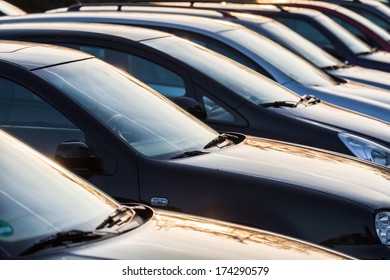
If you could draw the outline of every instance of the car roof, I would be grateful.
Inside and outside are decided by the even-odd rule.
[[[279,7],[279,6],[288,7],[295,5],[297,5],[293,7],[302,7],[298,5],[300,5],[309,9],[311,9],[311,7],[317,7],[324,8],[317,11],[320,11],[325,10],[332,11],[336,12],[338,14],[342,14],[357,21],[362,21],[367,22],[367,20],[362,16],[340,5],[333,3],[329,2],[315,1],[296,1],[298,0],[290,1],[282,1],[278,0],[276,1],[271,1],[270,3]]]
[[[123,21],[132,20],[140,21],[145,20],[145,22],[156,22],[167,27],[177,25],[185,26],[209,31],[214,33],[233,29],[240,28],[240,25],[221,20],[185,15],[159,14],[157,18],[155,13],[140,13],[102,12],[97,13],[95,12],[71,12],[67,13],[53,13],[29,14],[25,16],[13,17],[1,17],[0,22],[15,22],[27,20],[28,21],[56,21],[54,20],[63,21],[77,19],[77,21],[93,21],[94,18],[99,20],[99,22],[116,23],[123,23]]]
[[[193,8],[178,7],[160,6],[143,6],[139,5],[137,6],[126,6],[122,7],[121,11],[126,12],[154,13],[158,13],[162,14],[166,13],[173,14],[188,15],[206,17],[225,20],[225,19],[230,18],[238,20],[246,20],[251,21],[257,23],[263,23],[275,20],[260,15],[250,14],[243,12],[235,11],[209,10],[205,9]]]
[[[9,24],[5,23],[0,25],[0,30],[6,33],[7,31],[12,32],[12,30],[20,29],[27,30],[39,30],[52,31],[57,33],[60,32],[73,32],[76,36],[78,32],[86,33],[87,32],[104,35],[109,35],[123,38],[137,42],[158,38],[173,36],[173,35],[165,32],[147,28],[124,25],[119,25],[99,23],[61,22],[49,22],[51,23],[36,22],[28,23],[20,22]]]
[[[97,6],[87,3],[88,4],[73,5],[68,8],[63,8],[47,11],[45,13],[54,13],[59,12],[74,11],[70,9],[74,6],[78,6],[76,11],[91,11],[98,12],[111,11],[113,7],[117,7],[122,12],[139,12],[143,13],[146,12],[163,13],[189,15],[213,18],[220,19],[232,18],[241,19],[256,19],[256,22],[260,23],[264,22],[273,21],[273,19],[258,15],[248,14],[232,11],[213,10],[185,7],[174,7],[157,5],[137,4],[133,5],[126,3],[112,3],[96,4]]]
[[[205,8],[209,7],[212,8],[219,8],[224,9],[225,6],[227,10],[244,11],[262,11],[272,13],[270,12],[285,14],[299,14],[313,17],[323,15],[321,12],[314,10],[305,8],[295,7],[286,7],[274,5],[270,4],[271,5],[261,4],[263,5],[255,4],[246,4],[228,3],[225,5],[218,5],[218,3],[209,5],[206,3],[194,3],[194,7]]]
[[[66,63],[74,61],[86,59],[93,56],[77,51],[60,47],[33,43],[10,41],[0,41],[0,60],[19,65],[29,70],[33,70],[39,68],[43,68],[48,66]],[[42,59],[42,54],[45,54],[45,60]]]

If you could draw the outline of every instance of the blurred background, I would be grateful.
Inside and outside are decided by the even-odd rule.
[[[29,13],[34,12],[43,12],[47,10],[61,7],[65,7],[74,4],[80,3],[80,2],[84,3],[88,3],[95,2],[93,3],[104,2],[129,2],[126,0],[114,0],[116,1],[108,0],[84,0],[80,1],[76,0],[8,0],[6,1],[10,3]]]

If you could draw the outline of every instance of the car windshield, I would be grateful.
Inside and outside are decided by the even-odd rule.
[[[376,33],[376,35],[380,37],[384,40],[386,41],[390,41],[390,35],[387,31],[375,24],[371,21],[360,15],[347,9],[342,9],[342,13],[345,15],[346,15],[360,23],[366,28],[370,29],[371,31]]]
[[[371,47],[366,44],[362,41],[354,36],[353,34],[349,32],[334,21],[332,20],[328,17],[324,15],[318,15],[315,17],[318,22],[336,36],[340,41],[344,42],[345,46],[353,53],[356,54],[369,53],[372,51]]]
[[[21,143],[0,130],[0,148],[1,152],[0,169],[0,256],[16,256],[36,242],[47,236],[51,236],[57,233],[69,230],[75,230],[90,231],[94,229],[111,213],[118,207],[116,203],[90,185]]]
[[[254,32],[243,29],[232,29],[219,33],[224,37],[236,42],[243,46],[278,69],[293,80],[305,85],[312,86],[330,86],[336,83],[331,77],[322,71],[278,44]],[[286,63],[287,60],[290,63]]]
[[[196,69],[230,89],[255,105],[272,102],[277,100],[300,101],[299,96],[283,87],[255,72],[228,59],[204,48],[199,45],[190,43],[186,40],[175,37],[167,37],[144,41],[143,43],[168,54],[190,65]]]
[[[296,33],[284,25],[274,21],[269,21],[264,23],[260,23],[261,28],[267,32],[271,40],[272,39],[306,59],[312,63],[316,66],[320,68],[326,68],[344,64],[342,62],[330,55],[314,44]]]
[[[59,88],[85,108],[131,147],[146,156],[165,159],[186,151],[199,150],[219,134],[182,110],[167,99],[136,79],[97,59],[93,58],[86,60],[44,68],[34,72]]]

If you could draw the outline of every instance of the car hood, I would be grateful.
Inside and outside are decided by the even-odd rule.
[[[390,207],[390,168],[384,167],[347,156],[317,149],[260,138],[249,137],[241,143],[209,154],[174,161],[178,163],[216,170],[220,172],[233,173],[239,176],[248,177],[246,176],[257,177],[261,180],[269,180],[289,184],[293,188],[302,188],[352,200],[373,209],[380,207]]]
[[[390,122],[390,91],[383,90],[351,82],[325,87],[312,87],[313,93],[317,98],[336,105],[342,107],[379,119],[383,121]],[[342,113],[346,115],[346,112]]]
[[[354,67],[349,67],[336,69],[332,70],[326,70],[329,74],[362,84],[373,86],[386,90],[390,90],[390,73],[361,67],[357,66],[352,66]]]
[[[360,61],[359,65],[363,66],[363,67],[367,65],[367,67],[371,68],[375,68],[370,66],[370,64],[374,64],[376,69],[379,69],[383,71],[389,72],[390,70],[390,53],[384,52],[380,51],[382,52],[378,52],[367,54],[362,54],[357,56]]]
[[[341,108],[325,102],[320,103],[312,106],[292,108],[285,108],[281,113],[289,114],[302,121],[309,122],[312,124],[325,127],[338,132],[347,132],[381,143],[386,146],[390,146],[390,124],[383,121]],[[316,97],[320,97],[320,95],[316,93]],[[389,110],[383,110],[389,114]],[[377,109],[379,112],[383,112],[381,110]]]
[[[294,82],[290,82],[289,84],[283,84],[288,88],[301,94],[312,95],[326,102],[363,114],[379,119],[383,121],[390,122],[390,91],[356,83],[349,81],[351,82],[322,86],[313,85],[302,88]]]
[[[160,210],[158,210],[152,219],[138,228],[115,237],[83,246],[78,246],[71,249],[45,251],[47,253],[34,258],[55,259],[136,259],[140,260],[151,259],[173,259],[177,260],[192,259],[342,259],[346,256],[306,243],[264,231],[255,230],[250,228],[202,218]]]

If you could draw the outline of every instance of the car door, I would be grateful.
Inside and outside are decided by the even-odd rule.
[[[72,171],[82,176],[95,185],[115,197],[126,197],[132,200],[139,200],[138,185],[138,175],[136,154],[124,145],[120,145],[120,141],[108,133],[106,129],[79,107],[71,103],[63,93],[25,69],[16,69],[9,65],[0,62],[0,128],[15,136],[52,159],[58,159],[59,151],[67,146],[75,145],[80,148],[98,163],[99,168],[86,172],[85,168],[68,166]]]
[[[16,82],[0,76],[0,127],[7,132],[12,134],[38,149],[38,150],[52,158],[54,157],[57,146],[62,142],[77,139],[85,143],[85,133],[38,95],[24,86]]]

